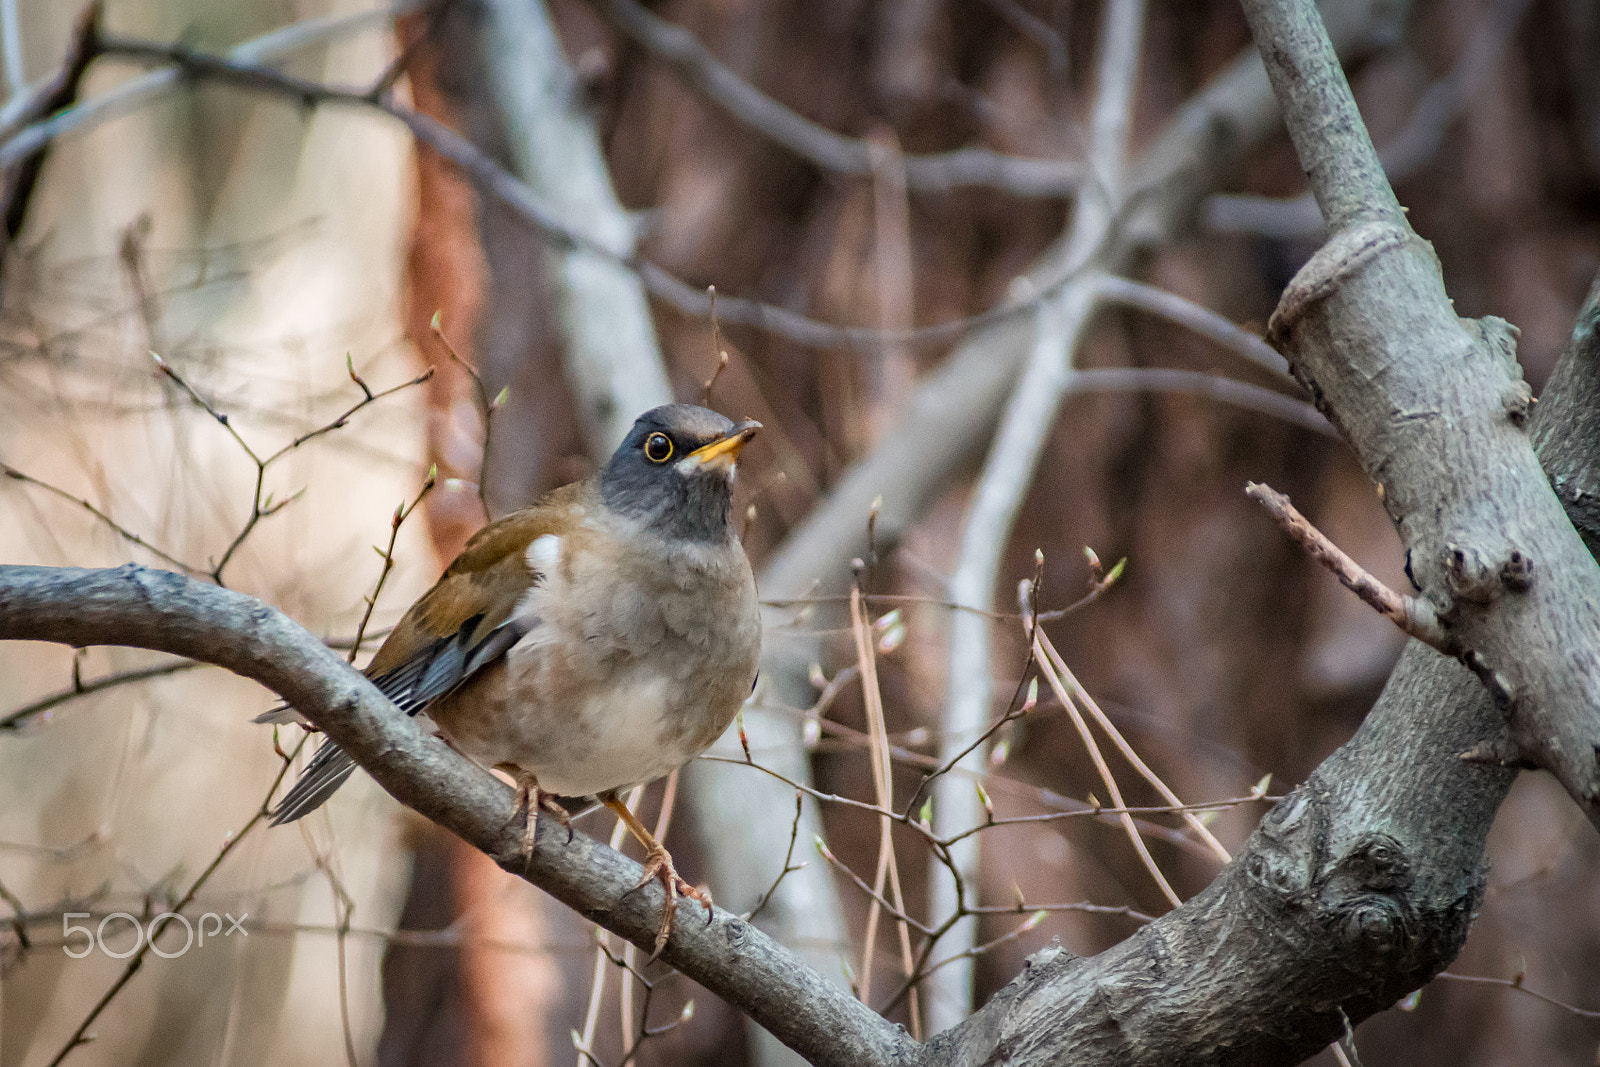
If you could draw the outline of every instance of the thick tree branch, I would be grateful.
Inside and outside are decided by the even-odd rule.
[[[1245,6],[1296,147],[1333,237],[1291,281],[1269,326],[1269,336],[1316,402],[1352,443],[1407,545],[1410,574],[1436,612],[1458,657],[1484,682],[1507,716],[1503,735],[1480,750],[1508,763],[1549,768],[1596,824],[1600,822],[1600,571],[1545,482],[1524,428],[1532,400],[1514,357],[1516,329],[1498,318],[1463,323],[1452,310],[1432,249],[1412,232],[1384,174],[1312,0],[1247,0]]]
[[[1413,640],[1361,729],[1265,818],[1243,849],[1206,890],[1104,953],[1088,959],[1049,949],[966,1023],[930,1041],[924,1063],[947,1065],[1072,1063],[1076,1067],[1294,1064],[1344,1034],[1347,1025],[1382,1010],[1441,971],[1458,953],[1483,893],[1487,831],[1516,774],[1513,769],[1464,759],[1459,755],[1500,732],[1504,719],[1471,671]],[[1600,284],[1597,278],[1571,342],[1531,419],[1548,482],[1571,488],[1573,521],[1593,532],[1594,511],[1582,503],[1600,482]]]
[[[565,831],[540,823],[537,849],[530,861],[520,851],[521,822],[511,789],[426,733],[415,720],[401,714],[364,678],[314,636],[281,613],[250,597],[178,575],[130,564],[110,571],[0,565],[0,640],[52,641],[77,646],[112,644],[146,648],[213,663],[260,682],[286,699],[350,753],[390,794],[488,854],[505,870],[526,878],[577,911],[645,949],[652,946],[663,898],[655,883],[635,892],[640,866],[579,833],[568,843]],[[909,1038],[749,924],[720,910],[710,923],[679,921],[662,959],[738,1007],[813,1063],[847,1065],[905,1063],[916,1049]]]

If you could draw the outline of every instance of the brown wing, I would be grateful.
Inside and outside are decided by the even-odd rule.
[[[563,535],[575,522],[574,509],[581,503],[586,486],[579,484],[556,490],[534,506],[487,525],[475,534],[437,583],[407,611],[364,671],[377,688],[402,710],[412,714],[422,711],[504,654],[528,629],[531,623],[513,618],[518,600],[544,576],[534,573],[527,562],[527,549],[534,540],[547,534]],[[296,820],[322,805],[352,773],[355,763],[333,743],[327,740],[273,813],[273,825]]]
[[[413,714],[451,690],[499,656],[526,632],[526,624],[512,618],[524,593],[543,578],[529,568],[526,549],[536,539],[547,534],[562,535],[573,525],[574,511],[584,487],[580,484],[557,490],[534,506],[489,524],[474,535],[436,584],[408,610],[365,670],[377,686],[399,706]]]

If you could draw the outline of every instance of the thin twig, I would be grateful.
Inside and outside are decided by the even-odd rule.
[[[1472,976],[1449,971],[1443,971],[1433,977],[1440,979],[1463,983],[1492,985],[1506,987],[1536,999],[1577,1017],[1587,1019],[1600,1019],[1600,1010],[1581,1008],[1552,996],[1527,987],[1523,982],[1524,977],[1521,973],[1509,979],[1489,976]]]
[[[622,947],[622,956],[629,972],[638,975],[645,992],[639,1025],[639,1037],[635,1040],[633,1017],[633,988],[625,979],[621,982],[619,993],[619,1011],[621,1023],[621,1041],[625,1048],[633,1047],[623,1061],[631,1058],[632,1052],[648,1033],[645,1027],[652,987],[635,968],[638,951],[634,945],[625,942]],[[674,770],[666,777],[653,835],[657,843],[665,841],[675,806],[680,772]]]
[[[893,770],[888,750],[886,726],[876,667],[876,658],[870,629],[860,600],[860,585],[858,581],[852,585],[851,620],[871,741],[870,751],[877,804],[886,812],[893,812]],[[879,855],[874,878],[874,902],[868,913],[858,994],[863,1001],[869,1003],[878,909],[877,900],[881,898],[886,876],[893,896],[895,913],[905,917],[906,909],[892,836],[893,815],[880,817]],[[914,969],[908,921],[901,917],[898,930],[905,974],[908,978]],[[910,1004],[910,1030],[914,1040],[922,1039],[920,1006],[913,1000]]]
[[[1084,817],[1115,823],[1120,816],[1180,814],[1184,811],[1204,812],[1247,803],[1274,802],[1282,798],[1264,793],[1178,807],[1166,806],[1110,806],[1077,800],[991,774],[972,776],[974,780],[981,779],[1016,790],[1025,790],[1041,803],[1064,808],[1059,811],[1033,816],[993,819],[945,837],[938,836],[918,818],[908,818],[905,812],[890,812],[875,803],[819,790],[760,763],[707,753],[697,758],[705,761],[750,767],[820,802],[830,803],[893,819],[905,827],[924,836],[932,848],[946,847],[974,833],[992,827]],[[1135,823],[1143,834],[1157,837],[1177,847],[1193,849],[1200,854],[1210,854],[1203,846],[1175,830],[1135,818]],[[929,768],[937,765],[936,758],[901,750],[890,749],[896,760]],[[962,768],[954,768],[950,773],[961,773]]]
[[[151,351],[150,355],[163,375],[177,385],[198,406],[223,427],[256,468],[250,513],[211,570],[203,573],[218,585],[225,585],[222,573],[262,520],[276,514],[300,497],[303,489],[275,502],[264,490],[268,467],[306,442],[343,427],[353,415],[369,405],[403,390],[422,384],[431,376],[431,371],[393,387],[374,392],[347,361],[349,375],[362,392],[362,398],[327,424],[301,435],[283,447],[263,458],[241,435],[228,414],[221,411],[156,352]]]
[[[165,563],[192,577],[209,579],[211,572],[193,566],[155,546],[136,533],[123,526],[105,512],[88,501],[42,480],[27,474],[0,461],[0,474],[14,480],[40,488],[62,499],[81,507],[121,538],[149,552]]]
[[[597,1067],[603,1067],[593,1053],[593,1042],[596,1035],[599,1014],[605,991],[608,959],[613,959],[608,946],[608,940],[612,935],[602,927],[596,927],[596,939],[597,945],[593,973],[582,1033],[573,1035],[575,1049],[579,1057],[576,1067],[585,1067],[585,1060]],[[619,817],[613,827],[608,846],[614,851],[620,850],[627,831],[625,823]],[[630,809],[637,805],[642,794],[642,787],[634,787],[626,801]]]
[[[371,593],[364,597],[366,606],[349,649],[347,661],[353,663],[358,656],[365,633],[384,585],[394,566],[394,552],[401,527],[435,486],[437,478],[437,466],[431,466],[423,485],[416,496],[409,504],[402,502],[393,514],[388,545],[379,552],[382,562],[380,574]]]
[[[290,769],[291,760],[286,757],[273,782],[256,811],[240,830],[228,836],[222,847],[179,900],[165,910],[179,915],[194,899],[227,857],[245,840],[253,829],[268,817],[271,797]],[[91,1040],[87,1036],[89,1029],[138,972],[153,946],[153,939],[146,939],[125,966],[122,972],[102,997],[97,1001],[50,1063],[48,1067],[58,1067],[73,1050]]]
[[[1232,855],[1193,812],[1189,811],[1178,797],[1152,769],[1147,765],[1077,679],[1046,634],[1037,631],[1033,636],[1055,670],[1066,683],[1076,700],[1096,721],[1129,763],[1172,806],[1172,810],[1180,813],[1186,823],[1200,840],[1208,847],[1220,862],[1227,863]]]
[[[477,492],[486,522],[493,519],[487,495],[487,477],[490,454],[493,411],[504,402],[510,386],[505,387],[498,396],[491,398],[488,393],[487,386],[478,370],[459,355],[442,330],[441,313],[436,311],[430,322],[430,330],[443,347],[448,357],[468,375],[473,384],[483,423],[483,437],[480,452],[480,465],[477,481]]]
[[[1041,672],[1066,709],[1096,769],[1114,804],[1120,808],[1124,804],[1120,790],[1085,720],[1074,704],[1053,663],[1042,652],[1040,645],[1041,634],[1035,634],[1036,654]],[[1152,857],[1131,816],[1123,814],[1119,819],[1141,862],[1173,907],[1179,907],[1182,902]]]
[[[20,899],[0,881],[0,901],[4,901],[12,910],[11,927],[21,949],[25,951],[31,949],[32,945],[27,928],[28,912]]]
[[[703,385],[701,405],[706,407],[710,406],[712,390],[729,363],[729,353],[723,349],[720,336],[720,325],[716,309],[716,287],[710,284],[707,288],[707,295],[710,305],[710,320],[713,354],[717,361],[712,373]]]
[[[968,744],[943,758],[941,762],[924,776],[905,806],[902,817],[909,818],[915,815],[916,806],[931,783],[952,771],[974,752],[985,746],[992,737],[1007,725],[1029,714],[1037,704],[1037,685],[1036,680],[1030,687],[1027,680],[1033,665],[1031,656],[1022,673],[1022,678],[1008,708]],[[947,844],[959,840],[969,834],[961,833],[943,838]]]
[[[923,978],[930,976],[946,966],[962,960],[975,959],[1001,946],[1013,941],[1035,928],[1048,917],[1048,912],[1043,909],[1036,909],[1021,924],[1004,934],[985,943],[977,944],[958,953],[945,958],[925,969],[922,973]]]
[[[401,391],[424,384],[432,378],[435,369],[431,368],[409,380],[374,393],[367,384],[354,370],[347,357],[350,378],[360,387],[364,394],[363,398],[352,405],[330,422],[300,435],[264,459],[264,463],[269,464],[310,441],[344,427],[351,417],[369,405]]]
[[[68,702],[124,685],[209,666],[198,661],[182,660],[150,667],[134,669],[113,674],[85,683],[75,677],[73,686],[30,703],[0,717],[0,731],[18,731],[26,727],[30,720]]]
[[[814,840],[814,846],[822,857],[837,870],[843,874],[865,894],[872,906],[890,917],[915,929],[920,933],[930,936],[935,933],[935,928],[925,924],[898,907],[884,895],[881,889],[876,889],[835,855],[822,839]],[[862,987],[858,978],[856,983],[858,998]],[[864,958],[871,945],[863,949]]]
[[[1260,503],[1292,539],[1350,590],[1405,633],[1448,655],[1455,656],[1457,651],[1432,606],[1426,600],[1403,595],[1391,589],[1363,568],[1308,521],[1292,504],[1286,496],[1261,483],[1247,483],[1245,494]]]
[[[1087,817],[1113,817],[1125,814],[1132,815],[1170,814],[1175,815],[1214,813],[1251,803],[1274,803],[1283,797],[1262,793],[1205,803],[1177,805],[1116,807],[1095,805],[1087,805],[1081,810],[1058,811],[1022,816],[997,817],[964,831],[940,839],[945,845],[951,845],[965,837],[990,829],[1026,825],[1036,825]],[[1149,828],[1141,825],[1141,831],[1147,832]]]
[[[754,907],[741,918],[750,923],[768,905],[782,882],[788,875],[805,867],[805,863],[793,864],[793,854],[797,843],[802,813],[803,790],[795,789],[795,815],[791,828],[791,833],[782,868],[773,882],[759,899]]]

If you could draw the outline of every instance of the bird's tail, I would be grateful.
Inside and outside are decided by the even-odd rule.
[[[273,826],[297,820],[319,807],[345,782],[355,768],[355,762],[331,740],[325,740],[318,749],[311,762],[279,804],[271,813]]]

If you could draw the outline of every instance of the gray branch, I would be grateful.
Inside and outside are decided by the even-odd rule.
[[[923,516],[959,473],[983,451],[1032,343],[1032,320],[1007,316],[972,332],[940,367],[921,381],[906,411],[868,456],[852,466],[820,505],[790,535],[764,571],[761,586],[764,597],[790,599],[804,595],[818,578],[834,592],[845,582],[849,560],[867,553],[866,518],[874,500],[883,497],[876,529],[880,545],[890,543]],[[1260,57],[1248,52],[1224,70],[1178,110],[1128,173],[1127,218],[1103,255],[1108,270],[1119,270],[1140,251],[1170,239],[1187,228],[1196,205],[1243,157],[1277,130],[1278,114]],[[1329,6],[1329,29],[1342,53],[1357,57],[1394,36],[1407,5],[1374,0],[1355,0]],[[1062,275],[1065,240],[1061,240],[1030,269],[1026,279],[1036,293]],[[802,649],[791,656],[802,673],[815,654]]]
[[[1514,358],[1516,329],[1496,317],[1468,323],[1455,316],[1431,247],[1411,230],[1383,171],[1312,0],[1246,0],[1246,12],[1285,112],[1286,123],[1333,237],[1291,281],[1269,325],[1269,338],[1289,360],[1293,372],[1355,449],[1406,543],[1410,574],[1445,626],[1448,648],[1483,681],[1506,716],[1504,726],[1472,749],[1479,759],[1550,769],[1598,826],[1600,814],[1600,571],[1544,480],[1525,428],[1533,399]]]
[[[990,621],[983,613],[994,607],[995,589],[1016,519],[1070,385],[1076,353],[1099,302],[1099,275],[1094,262],[1113,230],[1122,205],[1130,120],[1138,85],[1146,11],[1143,0],[1111,0],[1103,12],[1088,159],[1096,181],[1075,203],[1065,255],[1072,278],[1057,295],[1038,305],[1031,353],[1011,395],[965,515],[957,563],[948,585],[951,601],[972,610],[955,613],[950,620],[947,661],[947,692],[941,718],[941,760],[972,771],[984,767],[989,749],[984,743],[960,756],[983,732],[993,712]],[[935,1031],[955,1024],[971,1010],[975,962],[963,957],[977,945],[976,924],[968,920],[951,931],[944,953],[949,962],[928,981],[929,1020]],[[980,824],[985,816],[970,781],[950,774],[933,783],[934,824],[947,836]],[[967,906],[955,878],[936,865],[929,865],[929,908],[935,922]],[[976,885],[981,857],[980,839],[974,834],[951,848],[951,856],[963,884]]]
[[[512,789],[425,733],[416,720],[399,713],[368,681],[304,628],[256,599],[172,573],[131,565],[109,570],[0,566],[0,640],[52,641],[77,646],[112,644],[145,648],[209,662],[258,681],[286,699],[356,759],[391,795],[485,852],[505,870],[526,879],[590,919],[648,951],[653,943],[664,895],[654,882],[635,892],[641,869],[636,863],[578,833],[568,842],[566,832],[542,819],[532,860],[520,853],[521,825]],[[894,1064],[909,1060],[917,1047],[905,1034],[796,959],[788,950],[734,915],[718,910],[710,924],[686,907],[661,958],[744,1012],[814,1064]]]
[[[1048,950],[972,1018],[920,1047],[759,932],[721,911],[710,925],[682,921],[664,957],[818,1064],[1180,1065],[1294,1063],[1361,1020],[1427,980],[1455,956],[1484,889],[1484,844],[1493,815],[1515,776],[1511,769],[1459,759],[1459,753],[1498,729],[1502,720],[1482,684],[1460,665],[1412,641],[1377,705],[1355,737],[1269,814],[1233,863],[1201,894],[1096,958]],[[511,791],[401,716],[358,674],[299,625],[249,597],[168,573],[131,566],[102,571],[0,566],[0,639],[129,644],[204,660],[256,679],[303,709],[394,795],[589,917],[642,946],[652,939],[662,894],[654,885],[630,896],[639,866],[582,836],[544,832],[525,872]],[[1600,483],[1600,294],[1597,284],[1532,423],[1549,480],[1578,502],[1572,514],[1586,536],[1600,543],[1592,489]]]
[[[506,133],[514,171],[557,217],[612,253],[609,257],[581,244],[546,243],[556,315],[560,326],[565,371],[579,403],[579,421],[594,457],[605,457],[622,441],[638,413],[673,400],[643,286],[628,265],[635,253],[635,229],[613,190],[592,115],[586,107],[544,4],[520,0],[485,0],[485,24],[479,36],[481,56]]]
[[[695,35],[656,16],[633,0],[591,0],[615,26],[675,70],[685,83],[733,117],[823,169],[842,174],[869,177],[877,172],[879,151],[866,141],[841,135],[817,124],[769,97],[719,61]],[[914,191],[943,192],[962,187],[987,186],[1022,196],[1072,196],[1079,184],[1081,167],[1074,161],[1013,157],[975,146],[927,155],[908,155],[903,158],[906,187]]]
[[[1434,976],[1457,955],[1484,892],[1487,831],[1517,772],[1459,755],[1502,730],[1504,719],[1478,678],[1460,664],[1412,640],[1373,710],[1355,736],[1268,814],[1241,851],[1206,890],[1106,952],[1085,959],[1054,949],[1034,955],[1025,971],[964,1024],[929,1041],[924,1062],[952,1067],[1070,1063],[1076,1067],[1295,1064],[1344,1034],[1346,1027],[1384,1009]],[[1569,345],[1532,417],[1532,431],[1547,478],[1571,504],[1569,514],[1592,546],[1600,546],[1600,514],[1592,504],[1600,484],[1600,283],[1597,278]]]

